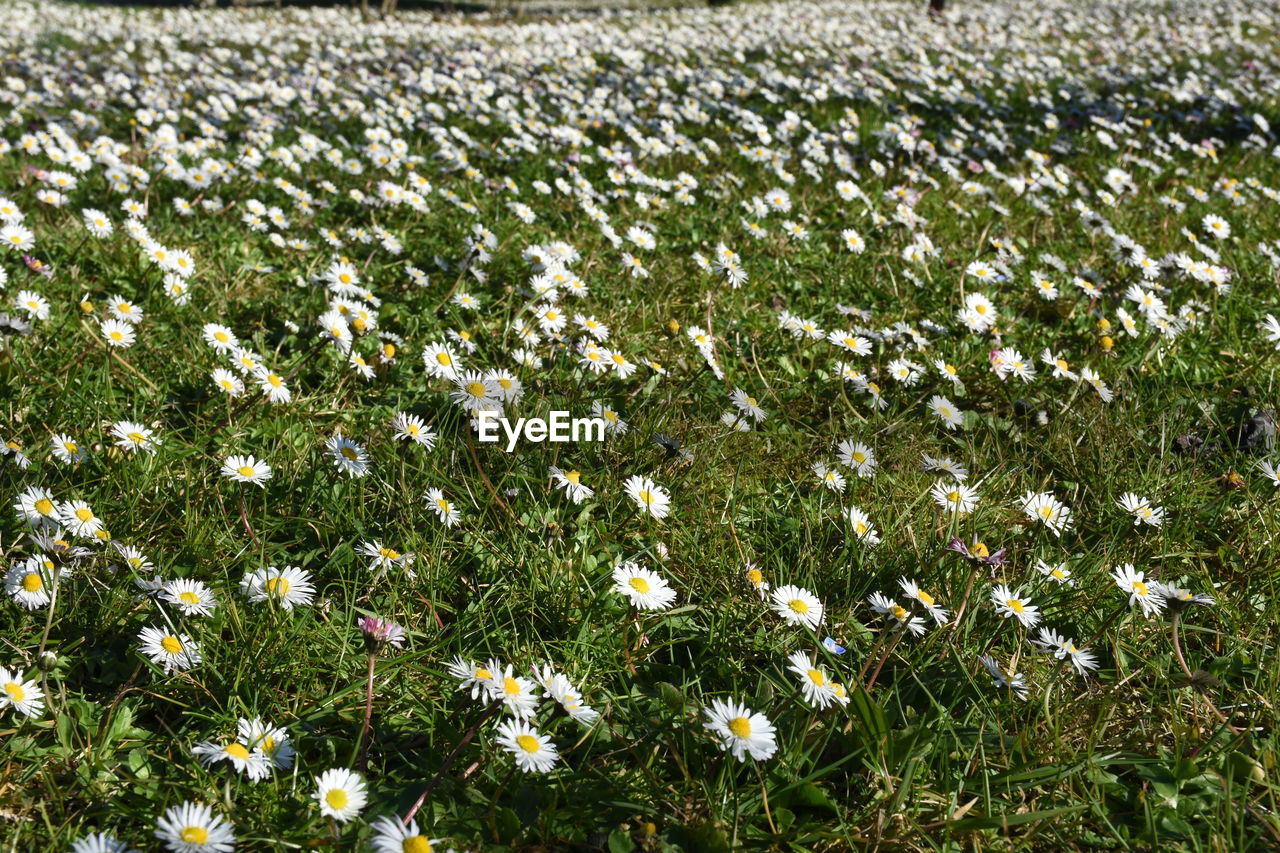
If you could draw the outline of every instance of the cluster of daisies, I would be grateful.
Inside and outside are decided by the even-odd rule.
[[[484,22],[409,13],[393,22],[364,22],[338,7],[256,17],[229,10],[162,9],[149,16],[18,3],[11,4],[0,155],[9,184],[0,193],[0,342],[20,384],[0,452],[14,511],[5,523],[4,588],[13,637],[0,664],[0,712],[40,739],[78,676],[58,675],[59,650],[78,648],[62,614],[118,595],[128,606],[101,631],[123,631],[155,697],[234,655],[214,624],[231,610],[293,626],[366,601],[303,556],[267,559],[247,505],[257,495],[269,515],[306,476],[369,508],[393,493],[403,522],[436,538],[416,554],[364,530],[345,509],[333,530],[375,579],[423,593],[418,572],[452,573],[494,534],[492,519],[609,518],[621,540],[684,527],[704,502],[751,452],[787,464],[782,444],[805,443],[803,465],[785,475],[849,543],[858,590],[747,560],[773,547],[724,518],[740,552],[729,574],[740,598],[725,604],[779,638],[772,662],[808,715],[825,724],[861,691],[891,684],[891,660],[977,619],[996,639],[959,665],[997,700],[1030,698],[1049,675],[1096,680],[1104,664],[1082,602],[1104,600],[1135,621],[1178,617],[1217,599],[1139,552],[1097,566],[1079,555],[1093,526],[1120,530],[1141,549],[1170,530],[1182,507],[1145,487],[1088,506],[1056,470],[1008,493],[966,439],[1008,405],[1029,431],[1057,420],[1106,424],[1173,351],[1220,352],[1225,316],[1245,347],[1280,352],[1280,306],[1266,283],[1280,270],[1278,135],[1265,114],[1280,93],[1280,68],[1261,34],[1274,32],[1276,2],[1121,4],[1133,28],[1100,27],[1096,8],[1052,0],[1034,17],[1008,2],[935,28],[909,7],[870,0],[802,0],[614,18]],[[586,581],[620,612],[624,670],[458,658],[434,661],[470,700],[492,761],[536,777],[572,768],[577,744],[604,725],[640,671],[647,631],[706,593],[657,546],[609,561]],[[222,815],[237,793],[309,775],[307,812],[385,852],[424,853],[436,843],[409,814],[384,814],[394,798],[367,765],[377,655],[413,633],[374,618],[361,622],[369,655],[368,712],[352,767],[313,766],[314,743],[276,707],[214,731],[201,707],[187,710],[184,747],[208,772],[236,778],[225,792],[158,808],[152,835],[177,853],[228,853],[252,817]],[[735,762],[766,761],[789,748],[787,708],[700,678],[696,731]],[[176,567],[161,543],[184,535],[184,522],[114,508],[100,490],[123,467],[195,517],[207,495],[248,544],[195,567]],[[604,446],[476,448],[482,420],[535,417],[565,398],[601,424]],[[917,534],[873,495],[887,480],[915,489],[912,509],[946,531],[936,548],[959,572],[887,568]],[[83,373],[93,390],[94,419],[72,412],[75,389],[46,389]],[[75,853],[126,853],[129,842],[100,831],[74,842]],[[901,470],[902,426],[941,446]],[[543,482],[542,491],[495,487],[490,469]],[[1232,63],[1202,62],[1199,45],[1233,43]],[[1279,461],[1264,458],[1250,475],[1280,488]],[[1231,137],[1186,138],[1188,113],[1210,134],[1232,127]],[[996,514],[1017,523],[1007,543],[985,523]],[[1116,81],[1146,80],[1141,100],[1116,90]],[[633,453],[639,434],[662,450],[659,460]],[[298,440],[267,439],[284,420]],[[299,505],[288,522],[326,514]]]

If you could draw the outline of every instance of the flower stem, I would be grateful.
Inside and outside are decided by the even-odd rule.
[[[360,747],[357,760],[357,769],[362,773],[366,771],[368,752],[371,742],[371,720],[373,705],[375,670],[377,657],[376,652],[369,652],[368,659],[365,712],[360,741]]]
[[[401,820],[402,826],[407,826],[417,812],[465,747],[474,737],[483,723],[497,714],[502,707],[501,703],[495,702],[480,716],[466,733],[446,759],[437,773],[431,780],[413,805]]]

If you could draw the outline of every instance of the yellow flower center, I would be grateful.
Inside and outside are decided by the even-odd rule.
[[[33,593],[39,591],[43,586],[43,581],[39,573],[33,572],[23,576],[21,584],[23,590],[29,593]]]
[[[51,500],[47,498],[39,498],[34,504],[35,510],[42,515],[51,515],[54,509],[54,506]]]
[[[805,614],[809,612],[810,608],[808,604],[804,600],[796,598],[789,601],[788,606],[792,611],[798,614]]]
[[[175,655],[183,652],[183,646],[180,640],[173,636],[166,636],[161,639],[160,645],[165,652]]]
[[[763,581],[763,573],[758,569],[750,569],[747,573],[748,580],[754,585],[759,586]]]
[[[180,602],[189,605],[194,605],[199,603],[199,597],[196,593],[189,591],[181,592],[178,597]]]
[[[1148,591],[1147,585],[1141,581],[1133,581],[1132,588],[1139,596],[1146,596]]]
[[[821,671],[813,669],[809,669],[807,674],[809,679],[815,684],[821,686],[826,683],[826,675]]]
[[[866,461],[866,455],[859,451],[854,451],[851,457],[855,463],[860,464]]]
[[[735,717],[728,721],[728,727],[734,736],[744,739],[749,738],[751,734],[751,728],[749,720],[744,717]]]
[[[952,490],[946,494],[947,500],[953,502],[958,502],[960,499],[960,493],[956,490]]]
[[[329,807],[335,810],[342,810],[347,806],[348,800],[348,795],[344,790],[335,788],[328,791],[325,795],[325,800]]]
[[[83,523],[87,523],[93,519],[93,514],[91,510],[87,508],[78,508],[74,513],[77,519]]]
[[[440,365],[444,366],[448,366],[452,364],[451,356],[448,353],[442,352],[437,354],[435,358]]]
[[[1020,614],[1025,611],[1025,607],[1022,601],[1017,599],[1009,599],[1004,603],[1012,610],[1016,613]]]
[[[918,591],[917,598],[920,601],[928,607],[934,606],[935,600],[931,595],[923,591]]]
[[[528,734],[520,734],[516,739],[518,746],[527,753],[534,754],[540,751],[540,744],[536,737]]]
[[[521,688],[519,683],[513,677],[505,677],[503,681],[503,688],[504,694],[511,696],[517,696],[521,694]]]
[[[443,499],[438,499],[436,503],[442,513],[446,515],[450,513],[451,509],[450,505],[448,501]]]
[[[491,680],[492,678],[491,672],[484,668],[477,668],[473,677],[478,680]]]
[[[972,554],[977,557],[988,557],[990,552],[988,548],[983,542],[978,542],[972,546],[971,551]]]
[[[479,398],[483,398],[488,390],[483,382],[469,382],[465,387],[465,391],[474,397]]]
[[[247,760],[249,757],[248,749],[243,744],[237,743],[232,743],[224,748],[225,754],[241,760]]]
[[[628,582],[631,587],[641,594],[647,594],[650,592],[651,586],[645,578],[641,577],[633,577]]]
[[[349,446],[342,446],[340,450],[341,455],[350,460],[354,461],[358,459],[358,454],[355,449]]]
[[[246,465],[238,467],[237,472],[240,476],[248,478],[253,476],[256,472],[254,467]]]
[[[15,682],[10,681],[2,687],[5,693],[13,703],[19,703],[25,701],[26,693],[22,686]]]
[[[289,580],[283,577],[273,577],[268,579],[265,584],[265,588],[268,593],[284,596],[289,593],[291,586]]]
[[[184,843],[202,845],[207,843],[209,836],[208,832],[204,827],[196,826],[187,826],[182,829],[179,835]]]

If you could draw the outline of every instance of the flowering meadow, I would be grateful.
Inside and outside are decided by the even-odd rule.
[[[0,486],[6,496],[0,531],[0,846],[6,851],[441,851],[1246,850],[1280,846],[1277,761],[1280,406],[1280,1],[957,2],[937,17],[915,2],[783,0],[694,9],[523,18],[415,13],[364,21],[349,8],[201,11],[8,2],[0,75]],[[548,420],[556,411],[603,427],[574,441],[483,439],[483,419]]]

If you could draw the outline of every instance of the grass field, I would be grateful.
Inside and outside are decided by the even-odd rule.
[[[362,25],[352,9],[160,11],[9,2],[0,76],[0,279],[5,598],[0,610],[0,846],[5,851],[450,850],[1246,850],[1278,847],[1276,598],[1280,593],[1275,427],[1280,339],[1280,4],[1265,2],[958,3],[938,22],[912,2],[776,2],[513,23],[410,13]],[[552,417],[603,418],[603,440],[482,442],[479,419]]]

